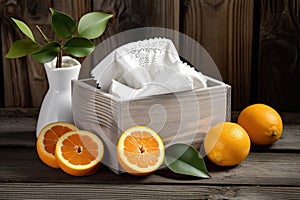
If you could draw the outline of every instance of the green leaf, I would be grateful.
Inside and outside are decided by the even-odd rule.
[[[27,39],[21,39],[23,40],[19,40],[13,43],[9,50],[9,51],[5,56],[5,58],[17,58],[29,55],[35,52],[40,48],[38,44],[31,40]]]
[[[16,24],[21,31],[30,39],[33,41],[35,41],[35,39],[31,30],[25,23],[19,20],[12,18],[12,19]]]
[[[64,46],[64,50],[71,54],[72,55],[78,57],[83,57],[88,55],[94,50],[95,46],[91,41],[85,38],[78,37],[74,37],[67,41],[65,45]]]
[[[74,33],[76,29],[76,23],[74,19],[67,15],[56,10],[52,8],[50,8],[52,15],[52,26],[53,30],[58,37],[63,38],[67,38],[71,37]]]
[[[56,42],[52,42],[45,45],[37,52],[33,54],[32,55],[33,58],[39,62],[44,63],[52,61],[57,55],[60,49],[60,45]]]
[[[94,39],[102,35],[105,30],[106,26],[108,21],[113,15],[100,12],[92,12],[87,14],[86,14],[83,16],[81,18],[78,25],[78,33],[79,35],[88,39]]]
[[[165,156],[165,162],[169,169],[174,172],[180,174],[189,175],[204,178],[210,178],[210,176],[206,168],[205,162],[201,156],[195,148],[191,146],[184,144],[174,144],[172,145],[166,149]]]

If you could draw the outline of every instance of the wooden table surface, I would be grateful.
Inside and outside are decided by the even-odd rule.
[[[149,176],[138,177],[127,174],[117,175],[103,165],[96,174],[86,177],[74,177],[67,174],[58,169],[53,169],[45,165],[39,160],[35,148],[35,129],[37,112],[25,111],[14,111],[5,109],[0,111],[0,199],[43,199],[47,198],[62,199],[66,198],[79,199],[173,199],[300,199],[300,131],[299,114],[283,114],[284,126],[283,137],[273,145],[269,147],[252,147],[249,155],[244,162],[235,167],[227,168],[215,166],[206,159],[206,163],[212,178],[208,179],[201,179],[176,175],[166,169],[159,170]]]

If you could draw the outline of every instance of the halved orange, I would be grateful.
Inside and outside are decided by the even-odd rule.
[[[136,175],[145,175],[150,173],[156,170],[160,167],[164,160],[164,145],[162,140],[160,136],[153,130],[147,127],[143,126],[136,126],[126,130],[119,139],[117,147],[117,154],[119,162],[123,169],[127,171],[128,173]]]
[[[50,167],[57,168],[59,167],[57,163],[56,162],[55,153],[55,149],[58,138],[62,136],[64,134],[70,131],[77,130],[76,126],[70,123],[66,122],[55,122],[47,125],[40,131],[36,144],[38,154],[41,160]]]
[[[102,142],[98,136],[90,132],[82,130],[76,130],[67,133],[60,137],[56,145],[56,149],[55,154],[57,162],[60,168],[67,173],[76,176],[81,176],[90,175],[94,173],[98,168],[103,157],[104,151],[104,146]]]

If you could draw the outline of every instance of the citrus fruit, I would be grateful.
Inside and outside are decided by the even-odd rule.
[[[214,163],[220,166],[233,166],[238,164],[242,162],[246,158],[249,153],[251,144],[250,139],[246,131],[239,125],[235,123],[227,122],[223,122],[225,123],[220,123],[212,127],[208,132],[205,137],[204,142],[204,148],[207,155],[210,160]]]
[[[164,145],[162,140],[160,136],[153,130],[147,127],[143,126],[135,126],[126,130],[120,137],[117,146],[117,153],[118,159],[120,164],[128,173],[136,175],[145,175],[150,173],[154,171],[160,167],[164,160]]]
[[[59,167],[57,163],[56,162],[55,153],[55,149],[58,138],[62,136],[64,134],[68,132],[73,130],[77,130],[76,126],[70,123],[66,122],[55,122],[47,125],[40,131],[36,144],[38,154],[41,160],[50,167],[57,168]]]
[[[63,135],[58,139],[55,152],[56,160],[60,168],[65,172],[72,175],[77,176],[81,176],[90,175],[94,173],[98,168],[103,157],[104,151],[104,146],[102,142],[97,135],[87,131],[81,130],[74,130],[76,131],[71,131]]]
[[[272,108],[266,105],[262,104],[254,104],[245,108],[240,114],[238,118],[238,122],[247,132],[250,137],[252,143],[258,145],[270,145],[276,141],[280,138],[282,133],[283,125],[280,115]]]

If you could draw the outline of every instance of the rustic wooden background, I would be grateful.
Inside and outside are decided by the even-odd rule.
[[[176,30],[188,35],[200,43],[210,54],[219,68],[224,81],[232,86],[232,110],[240,110],[251,103],[259,102],[269,104],[280,111],[291,112],[300,112],[300,93],[298,88],[300,77],[300,0],[150,0],[46,0],[0,0],[0,27],[2,55],[0,55],[0,107],[38,108],[48,87],[43,67],[28,57],[13,60],[5,59],[4,56],[12,42],[23,37],[9,17],[14,17],[26,21],[34,31],[37,23],[47,32],[50,28],[50,13],[48,8],[52,7],[65,12],[77,19],[85,13],[91,11],[101,11],[113,13],[115,18],[111,20],[104,35],[94,42],[97,43],[114,34],[133,28],[149,26],[163,27]],[[36,30],[34,34],[38,36]]]

